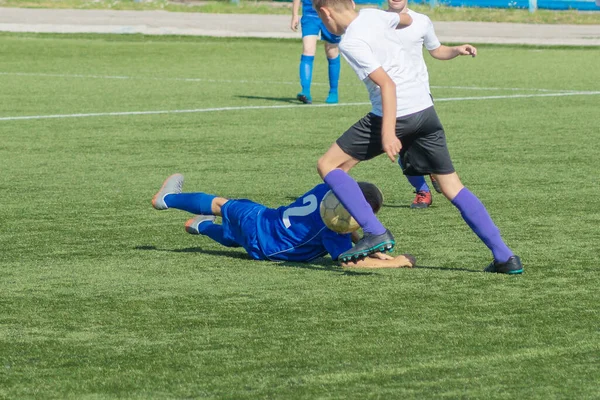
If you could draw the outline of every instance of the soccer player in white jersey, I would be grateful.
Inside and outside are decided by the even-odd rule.
[[[356,164],[384,153],[393,161],[399,152],[404,174],[410,176],[427,175],[432,174],[438,182],[443,193],[459,211],[467,224],[492,252],[493,261],[484,271],[519,275],[524,270],[520,260],[503,241],[499,232],[481,201],[463,185],[454,169],[446,143],[444,130],[434,108],[427,83],[418,78],[417,67],[395,29],[413,20],[407,13],[394,13],[373,9],[364,9],[356,13],[353,0],[313,0],[313,6],[329,32],[343,36],[339,47],[343,56],[367,87],[373,110],[348,129],[319,160],[317,165],[319,173],[345,207],[363,228],[364,235],[354,248],[339,255],[342,261],[358,257],[375,252],[395,244],[393,237],[370,210],[356,183],[347,173]]]
[[[397,31],[398,35],[408,52],[413,61],[413,64],[417,67],[419,79],[425,83],[429,89],[429,77],[427,67],[423,55],[423,47],[425,47],[433,58],[440,60],[450,60],[460,56],[469,55],[473,57],[477,56],[477,49],[473,46],[469,44],[465,44],[453,47],[442,45],[436,35],[432,21],[425,15],[409,9],[407,4],[408,0],[388,0],[388,12],[406,13],[412,17],[413,23],[405,29]],[[414,187],[416,195],[410,208],[426,208],[430,206],[432,202],[432,198],[430,190],[423,176],[406,176],[410,184]],[[439,186],[433,177],[429,176],[436,191],[441,192]]]

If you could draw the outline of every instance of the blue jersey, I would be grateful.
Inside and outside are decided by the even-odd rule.
[[[313,16],[318,18],[318,15],[312,4],[312,0],[302,0],[302,15],[305,16]]]
[[[320,202],[330,189],[327,184],[320,184],[299,198],[293,204],[275,209],[266,208],[259,216],[257,220],[257,238],[264,255],[270,260],[309,261],[329,253],[334,260],[342,253],[352,248],[351,234],[339,234],[328,229],[320,217]]]

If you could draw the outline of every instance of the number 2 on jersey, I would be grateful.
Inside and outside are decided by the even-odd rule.
[[[305,197],[303,201],[304,206],[298,207],[294,207],[286,209],[283,214],[283,223],[286,228],[290,228],[291,224],[289,217],[294,216],[306,216],[314,212],[317,208],[317,199],[315,195],[312,194]]]

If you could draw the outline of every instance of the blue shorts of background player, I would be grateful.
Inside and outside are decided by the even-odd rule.
[[[293,0],[291,25],[290,26],[293,31],[297,31],[299,24],[301,25],[303,49],[300,61],[299,72],[301,88],[301,92],[297,94],[297,99],[305,104],[312,104],[311,88],[313,67],[317,44],[319,37],[324,41],[326,56],[328,60],[329,93],[325,101],[330,104],[338,103],[339,99],[338,89],[338,85],[340,73],[340,58],[338,45],[341,40],[341,36],[334,35],[327,30],[314,9],[313,9],[311,0]],[[302,1],[302,17],[300,21],[299,17],[299,10]]]
[[[306,36],[320,36],[321,40],[331,44],[339,44],[341,40],[341,36],[338,36],[330,33],[325,27],[323,23],[318,16],[308,15],[303,15],[300,21],[301,25],[302,35],[303,39]]]
[[[340,234],[327,228],[321,218],[319,208],[321,201],[330,189],[325,183],[316,186],[289,205],[273,209],[249,200],[232,200],[201,192],[182,193],[183,179],[182,174],[174,174],[167,178],[152,200],[153,207],[159,211],[171,208],[183,210],[197,215],[187,221],[185,226],[188,233],[206,236],[227,247],[243,247],[252,259],[278,261],[309,262],[329,254],[333,260],[337,260],[338,256],[352,247],[352,240],[358,240],[358,233]],[[407,255],[392,257],[386,254],[378,253],[372,257],[342,264],[347,267],[388,268],[411,267],[415,265],[414,257]],[[374,211],[381,207],[383,199],[378,188],[373,184],[361,182],[365,197],[371,201]],[[221,224],[214,223],[217,215],[222,217]]]

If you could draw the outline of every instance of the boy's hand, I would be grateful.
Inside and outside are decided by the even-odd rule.
[[[402,147],[400,140],[393,134],[384,134],[382,137],[382,146],[384,151],[393,163],[396,161],[396,157],[399,153]]]
[[[379,252],[369,255],[369,257],[382,260],[392,260],[395,258],[387,254]]]
[[[290,26],[291,30],[295,32],[298,30],[299,22],[299,16],[297,15],[293,15],[292,18]]]
[[[460,55],[471,55],[472,57],[476,57],[477,53],[477,49],[473,46],[469,44],[466,44],[456,47]]]

